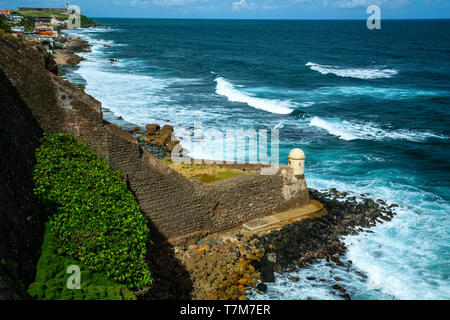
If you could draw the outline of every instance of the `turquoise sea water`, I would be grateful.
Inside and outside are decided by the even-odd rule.
[[[291,282],[286,275],[278,276],[275,284],[270,284],[267,294],[254,296],[263,299],[338,299],[328,290],[333,276],[344,278],[342,284],[354,299],[450,299],[450,293],[450,75],[450,21],[383,21],[381,30],[371,31],[366,29],[364,21],[270,21],[97,19],[106,26],[69,32],[87,39],[93,44],[92,52],[84,54],[86,60],[68,74],[68,79],[86,84],[86,91],[102,102],[103,106],[112,112],[104,115],[113,122],[120,115],[125,120],[142,126],[149,122],[175,125],[177,135],[184,136],[199,123],[205,128],[217,129],[225,133],[227,129],[278,129],[280,133],[280,162],[286,164],[288,151],[294,147],[301,147],[307,155],[306,174],[308,185],[317,189],[335,188],[399,204],[398,214],[391,222],[376,227],[373,234],[365,233],[344,238],[349,249],[346,257],[354,263],[350,270],[320,262],[299,272],[301,281]],[[216,147],[213,140],[206,142],[203,156],[212,158]],[[326,282],[303,280],[312,275]],[[110,57],[120,61],[111,64]]]

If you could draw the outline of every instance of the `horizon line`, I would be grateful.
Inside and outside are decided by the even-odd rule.
[[[169,17],[122,17],[88,16],[89,18],[94,19],[137,19],[168,20],[245,20],[252,20],[259,21],[263,20],[276,21],[365,21],[368,19],[352,18],[198,18],[178,17],[179,18]],[[382,21],[396,21],[403,20],[407,21],[416,20],[450,20],[450,17],[446,18],[383,18]]]

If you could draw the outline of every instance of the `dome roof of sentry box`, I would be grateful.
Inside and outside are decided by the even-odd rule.
[[[289,154],[288,158],[292,160],[301,160],[305,159],[305,155],[303,151],[301,149],[297,148],[296,148],[292,150],[291,150]]]

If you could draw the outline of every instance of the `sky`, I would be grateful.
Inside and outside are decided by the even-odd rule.
[[[378,5],[381,10],[381,19],[423,19],[450,18],[450,0],[73,0],[68,3],[80,6],[82,13],[90,17],[155,18],[246,19],[366,19],[371,15],[366,12],[368,5]],[[0,0],[0,8],[14,9],[20,6],[43,7],[64,7],[66,1],[52,0]]]

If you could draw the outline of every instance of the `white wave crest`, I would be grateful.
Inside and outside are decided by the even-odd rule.
[[[366,68],[342,68],[335,66],[322,65],[309,62],[305,65],[310,67],[310,69],[318,72],[322,74],[334,74],[340,77],[348,77],[362,79],[367,80],[371,79],[386,78],[390,78],[399,73],[394,69],[388,69]]]
[[[219,77],[215,79],[216,84],[216,93],[227,98],[231,102],[237,102],[244,103],[254,108],[263,110],[269,112],[279,114],[290,114],[297,105],[295,102],[289,101],[284,101],[276,99],[269,99],[259,98],[254,96],[250,93],[245,92],[238,89],[231,83],[222,77]]]
[[[375,140],[377,141],[389,139],[396,140],[406,140],[418,142],[426,140],[428,138],[435,138],[446,139],[446,137],[428,132],[417,132],[404,129],[396,130],[388,130],[380,128],[376,124],[368,122],[364,123],[351,122],[351,121],[335,119],[329,119],[325,120],[315,116],[310,121],[309,126],[313,127],[317,127],[325,130],[329,133],[342,139],[347,141],[360,139],[363,140]]]

